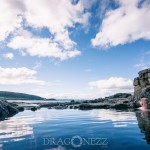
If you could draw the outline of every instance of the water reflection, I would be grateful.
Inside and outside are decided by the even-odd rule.
[[[149,141],[148,131],[147,131],[150,127],[148,127],[149,123],[147,123],[150,119],[150,113],[144,112],[137,112],[125,111],[127,112],[113,110],[99,109],[85,111],[69,109],[63,110],[47,109],[43,108],[34,112],[27,110],[16,115],[12,117],[7,120],[0,122],[0,150],[17,150],[15,149],[29,150],[33,149],[41,150],[45,149],[50,150],[56,150],[75,149],[69,145],[46,145],[48,146],[43,145],[43,137],[51,137],[56,139],[63,138],[61,139],[70,138],[74,136],[78,135],[83,138],[108,138],[109,145],[108,149],[119,149],[126,150],[126,149],[130,150],[134,148],[136,149],[140,149],[144,148],[144,150],[149,149],[149,145],[143,139],[144,135],[140,132],[139,127],[145,134],[146,140]],[[89,145],[85,145],[79,148],[82,150],[87,149],[98,149],[98,147],[94,147]]]
[[[33,113],[29,110],[26,110],[26,112],[23,112],[7,120],[0,122],[0,137],[1,141],[6,142],[8,142],[13,140],[15,141],[21,140],[25,139],[21,137],[27,136],[34,137],[33,128],[32,124],[33,125],[41,123],[46,120],[57,120],[56,116],[52,113],[53,114],[47,114],[44,108],[43,110],[39,111],[35,112],[37,113]],[[16,137],[15,138],[15,139],[12,138]],[[23,117],[22,115],[23,113]],[[43,113],[44,112],[46,113]]]
[[[103,121],[101,122],[104,123],[109,122],[113,124],[114,127],[126,127],[131,124],[138,124],[135,122],[136,118],[135,113],[133,112],[126,112],[113,110],[101,109],[99,112],[99,114],[97,110],[93,110],[91,113],[91,116],[95,118],[96,119]]]
[[[138,122],[138,125],[141,131],[141,132],[145,134],[145,138],[148,144],[150,144],[150,110],[141,110],[137,112],[136,113],[137,118]]]

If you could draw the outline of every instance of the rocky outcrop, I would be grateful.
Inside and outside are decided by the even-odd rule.
[[[132,108],[130,109],[138,108],[139,106],[139,104],[130,100],[129,98],[118,98],[106,99],[107,98],[103,99],[103,102],[102,100],[98,102],[99,101],[92,103],[94,102],[90,101],[87,103],[83,103],[79,105],[79,109],[96,109],[94,108],[98,109],[100,108],[111,109],[125,109]]]
[[[117,93],[111,96],[105,98],[128,98],[132,96],[130,93]]]
[[[134,79],[134,84],[133,82],[134,86],[134,93],[135,99],[139,100],[141,98],[145,97],[149,99],[150,99],[150,68],[148,69],[143,70],[138,73],[139,75],[140,76]]]
[[[4,100],[0,100],[0,120],[5,118],[8,117],[12,116],[17,113],[19,112],[18,108],[10,103],[8,103],[8,102]]]

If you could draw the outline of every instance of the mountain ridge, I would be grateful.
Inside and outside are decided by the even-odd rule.
[[[13,100],[44,100],[45,98],[35,95],[28,94],[24,93],[15,92],[7,91],[0,91],[0,99]]]

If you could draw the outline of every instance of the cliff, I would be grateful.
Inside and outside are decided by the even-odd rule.
[[[133,82],[134,86],[134,95],[135,99],[139,100],[141,98],[145,97],[149,99],[150,101],[150,68],[148,69],[143,70],[138,73],[139,75],[138,77],[134,79],[134,84]]]

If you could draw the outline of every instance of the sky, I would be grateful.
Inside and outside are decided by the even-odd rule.
[[[63,99],[67,98],[80,99],[90,99],[108,96],[119,92],[133,92],[133,79],[138,76],[138,71],[150,67],[150,0],[31,0],[0,0],[0,91],[6,91],[19,92],[37,95],[48,98],[59,98]]]

